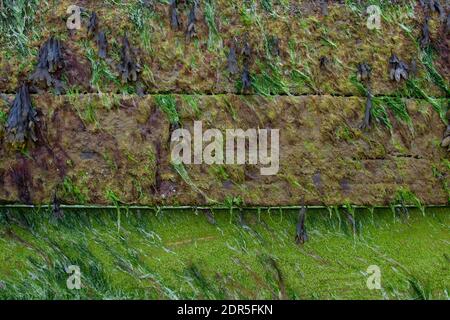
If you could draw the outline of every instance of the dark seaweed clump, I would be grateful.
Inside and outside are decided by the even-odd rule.
[[[93,36],[97,34],[98,28],[98,17],[96,13],[94,12],[93,12],[90,17],[88,27],[88,34],[89,36]]]
[[[171,0],[171,2],[169,8],[169,12],[170,24],[173,30],[179,30],[181,27],[181,23],[178,16],[177,7],[177,0]]]
[[[372,114],[371,115],[373,105],[372,100],[372,96],[370,87],[371,77],[371,69],[370,65],[365,62],[358,64],[357,69],[357,80],[363,82],[367,88],[367,95],[366,102],[364,119],[359,128],[363,130],[371,128]]]
[[[444,148],[448,148],[448,151],[450,151],[450,109],[449,109],[446,114],[447,119],[448,123],[441,145]]]
[[[296,227],[296,235],[295,240],[297,244],[304,244],[307,240],[308,242],[308,236],[305,225],[306,215],[307,211],[307,207],[303,206],[299,213],[298,220]]]
[[[243,65],[244,65],[241,79],[242,81],[242,89],[244,93],[249,92],[251,89],[251,82],[250,69],[252,50],[250,45],[247,41],[242,49],[243,61]]]
[[[122,43],[121,58],[121,62],[118,67],[119,71],[121,75],[122,81],[124,83],[131,81],[132,82],[136,82],[138,78],[138,73],[140,73],[141,69],[140,65],[136,61],[135,54],[133,49],[130,44],[127,35],[123,39]]]
[[[367,91],[366,105],[365,110],[365,114],[364,119],[361,125],[360,124],[360,129],[365,130],[363,129],[368,129],[371,127],[372,117],[371,113],[373,107],[371,90],[369,88]]]
[[[52,204],[51,206],[53,217],[57,219],[61,219],[64,218],[64,213],[62,209],[61,208],[60,202],[57,196],[57,192],[55,191],[53,195]]]
[[[429,17],[426,17],[422,27],[422,33],[420,41],[420,47],[423,49],[427,47],[430,43],[430,39],[429,22]]]
[[[18,160],[17,164],[12,168],[12,178],[15,185],[16,185],[19,199],[22,203],[29,204],[31,203],[30,186],[31,177],[29,169],[26,161],[23,158]]]
[[[325,56],[322,56],[321,58],[320,56],[319,63],[321,71],[326,72],[330,71],[329,66],[331,62],[329,58]]]
[[[216,225],[217,223],[213,213],[209,209],[205,211],[205,216],[208,222],[212,225]]]
[[[238,72],[238,65],[236,51],[236,42],[237,41],[233,40],[230,45],[229,53],[227,59],[227,70],[232,74],[237,74]]]
[[[418,68],[416,60],[412,60],[409,67],[409,76],[412,77],[416,76],[418,71]]]
[[[154,10],[155,8],[155,1],[153,0],[142,0],[140,1],[147,9]]]
[[[25,144],[28,139],[30,139],[35,142],[37,141],[36,130],[38,120],[36,111],[32,105],[28,87],[25,83],[20,88],[13,102],[7,121],[7,131],[8,139],[11,143],[19,145]]]
[[[320,0],[321,14],[324,16],[328,16],[328,0]]]
[[[249,92],[251,88],[251,80],[250,76],[249,65],[246,63],[245,62],[242,76],[242,82],[243,92]]]
[[[186,37],[188,40],[197,36],[197,34],[195,24],[197,19],[196,14],[197,9],[198,11],[198,5],[197,1],[194,1],[188,16],[188,24],[186,32]]]
[[[99,20],[97,15],[94,11],[90,17],[88,27],[88,36],[93,37],[95,36],[95,41],[98,48],[98,54],[100,58],[105,59],[106,59],[107,55],[108,43],[106,35],[104,31],[100,31],[99,28]]]
[[[394,54],[393,53],[389,60],[390,75],[390,79],[393,81],[399,82],[403,79],[406,80],[408,79],[409,69],[408,64],[398,58],[398,56]]]
[[[244,57],[244,60],[250,60],[252,53],[252,49],[249,43],[250,42],[245,42],[245,43],[242,49],[242,52],[241,52]]]
[[[369,81],[371,76],[371,68],[366,62],[358,64],[357,71],[357,77],[358,81]]]
[[[447,16],[445,25],[444,30],[446,36],[450,31],[450,12]]]
[[[45,82],[46,86],[55,88],[56,92],[61,94],[62,88],[62,84],[60,80],[55,77],[56,72],[64,67],[64,62],[63,58],[61,42],[53,37],[49,38],[40,49],[39,55],[39,59],[36,71],[30,76],[30,80],[34,84],[39,84]]]
[[[269,47],[271,55],[277,57],[275,56],[280,56],[281,52],[280,47],[280,43],[279,38],[275,36],[271,36],[269,39]]]
[[[357,225],[354,217],[346,208],[345,212],[345,216],[347,221],[351,228],[354,235],[357,233]]]
[[[437,12],[440,16],[442,20],[443,16],[444,18],[445,12],[439,0],[420,0],[420,3],[422,7],[426,10],[429,10],[433,12]]]
[[[108,43],[105,33],[102,31],[98,33],[96,37],[96,42],[98,49],[98,54],[100,58],[104,59],[107,57],[107,53]]]

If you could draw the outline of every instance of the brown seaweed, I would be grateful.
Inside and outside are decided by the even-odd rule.
[[[107,55],[108,43],[106,36],[106,34],[102,31],[98,33],[96,37],[96,42],[98,49],[98,54],[100,58],[105,59],[106,59]]]
[[[161,142],[157,140],[155,147],[155,151],[156,155],[155,160],[156,158],[155,173],[155,180],[153,185],[153,189],[154,193],[159,194],[161,194],[162,190],[162,178],[161,174],[162,154],[162,149]]]
[[[141,69],[140,65],[136,61],[135,54],[130,44],[127,36],[124,36],[122,43],[121,58],[121,62],[118,67],[123,83],[132,82],[136,82],[138,78],[138,73],[140,73]]]
[[[397,55],[393,54],[392,55],[389,60],[390,75],[390,79],[393,81],[399,82],[403,79],[406,80],[408,79],[409,69],[408,65],[403,61],[398,58]]]
[[[243,93],[248,93],[251,89],[251,80],[249,68],[249,64],[245,62],[244,67],[241,78],[242,82],[242,89]]]
[[[328,57],[324,56],[322,56],[321,58],[320,56],[319,63],[321,71],[323,71],[328,72],[329,70],[330,59]]]
[[[412,77],[416,76],[418,71],[417,63],[416,60],[412,60],[409,67],[409,76]]]
[[[52,204],[51,206],[52,212],[53,217],[59,220],[63,218],[64,218],[64,213],[62,209],[61,208],[60,202],[57,196],[57,192],[55,191],[53,195]]]
[[[355,219],[353,215],[346,209],[345,211],[345,215],[346,219],[350,226],[354,235],[357,233],[357,227]]]
[[[196,15],[197,7],[197,1],[194,1],[188,16],[188,23],[186,31],[186,37],[188,40],[197,36],[197,34],[195,24],[197,19]]]
[[[47,50],[47,60],[48,72],[53,73],[60,69],[62,69],[64,65],[63,58],[61,42],[55,38],[51,37],[48,41],[46,46]]]
[[[237,58],[236,53],[236,45],[235,41],[232,41],[230,46],[230,50],[227,59],[227,70],[232,74],[237,74],[239,69],[238,66]]]
[[[439,15],[442,20],[445,16],[445,11],[440,3],[440,1],[438,0],[420,0],[420,3],[423,8],[432,12],[437,12]]]
[[[320,0],[321,14],[324,16],[328,16],[328,0]]]
[[[20,158],[12,169],[11,173],[12,179],[17,188],[18,196],[19,200],[23,203],[27,204],[31,204],[31,199],[29,182],[31,181],[31,177],[27,163],[25,159]]]
[[[420,42],[420,47],[423,49],[427,47],[430,43],[430,38],[429,21],[429,17],[426,17],[424,22],[422,26],[422,30]]]
[[[371,127],[371,123],[372,119],[371,112],[373,107],[371,91],[369,88],[367,91],[367,97],[366,101],[365,114],[364,119],[361,125],[360,124],[360,129],[365,130],[365,129],[369,129]]]
[[[177,7],[177,0],[172,0],[170,4],[169,9],[170,24],[173,30],[179,30],[181,27],[181,23],[178,16]]]
[[[13,102],[7,121],[7,131],[8,139],[12,144],[23,145],[30,139],[35,142],[37,141],[36,129],[38,120],[36,110],[32,107],[31,98],[29,92],[28,85],[23,84],[20,88]]]
[[[238,222],[239,226],[247,230],[250,230],[250,228],[247,223],[244,216],[243,209],[241,208],[239,208]]]
[[[448,124],[442,140],[441,145],[444,148],[448,148],[448,151],[450,151],[450,109],[449,109],[446,114]]]
[[[370,80],[371,74],[371,68],[366,62],[358,64],[357,71],[357,77],[358,81],[366,81]]]
[[[306,206],[303,206],[300,211],[298,217],[298,219],[296,227],[296,233],[295,240],[298,245],[304,244],[308,240],[308,236],[305,225],[306,218],[307,208]]]
[[[409,218],[409,211],[407,207],[406,206],[403,201],[401,203],[400,201],[399,207],[396,207],[396,213],[400,216],[404,218]]]
[[[444,32],[446,36],[447,36],[450,31],[450,12],[447,16],[446,21],[444,28]]]
[[[242,84],[242,92],[244,93],[248,93],[251,89],[251,83],[250,68],[252,52],[252,49],[248,41],[246,41],[242,49],[241,53],[243,56],[243,70],[241,78]]]
[[[98,17],[96,13],[94,11],[89,18],[88,30],[88,34],[89,36],[93,36],[97,34],[98,28]]]
[[[269,46],[270,52],[272,56],[280,56],[281,53],[280,48],[280,42],[278,38],[279,37],[273,36],[269,38]]]
[[[62,84],[60,80],[56,78],[53,74],[64,67],[64,62],[63,58],[61,42],[53,37],[52,37],[44,43],[40,49],[39,54],[38,64],[35,72],[29,77],[30,81],[34,84],[38,84],[44,82],[47,87],[54,87],[59,94],[62,90]]]
[[[212,225],[216,225],[217,223],[213,213],[212,213],[210,209],[207,209],[205,212],[205,216],[209,224],[210,223]]]
[[[250,59],[252,54],[252,49],[248,41],[246,41],[242,49],[241,53],[244,57],[244,59]]]
[[[141,0],[141,2],[147,9],[154,10],[155,8],[155,1],[153,0]]]

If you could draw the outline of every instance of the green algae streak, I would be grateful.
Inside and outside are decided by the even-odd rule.
[[[215,226],[203,211],[188,210],[184,211],[148,210],[122,211],[119,232],[116,211],[83,210],[66,210],[64,218],[58,220],[45,210],[0,209],[0,299],[108,299],[112,298],[189,299],[448,299],[450,281],[449,208],[433,209],[429,208],[424,216],[419,210],[410,210],[408,215],[395,214],[390,210],[355,210],[356,233],[354,233],[343,210],[310,210],[307,217],[307,229],[310,240],[301,247],[294,242],[297,211],[245,211],[241,219],[237,211],[214,211]],[[82,275],[82,290],[67,290],[68,275],[65,271],[69,265],[79,265]],[[381,290],[369,290],[367,286],[367,270],[373,264],[381,269]]]

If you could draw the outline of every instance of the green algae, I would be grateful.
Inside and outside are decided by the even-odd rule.
[[[448,208],[437,209],[427,208],[425,217],[417,210],[410,210],[409,217],[394,214],[389,210],[354,210],[357,232],[353,233],[343,213],[337,207],[328,211],[310,211],[307,218],[307,229],[311,240],[303,246],[297,246],[294,240],[297,212],[292,210],[244,211],[243,218],[228,211],[213,210],[216,225],[209,223],[202,211],[136,210],[123,212],[119,231],[114,211],[66,211],[63,219],[57,220],[44,210],[29,211],[17,210],[7,213],[6,209],[0,210],[0,280],[3,285],[0,289],[0,297],[6,299],[28,298],[73,299],[145,298],[173,299],[178,298],[199,299],[276,299],[280,298],[297,299],[416,299],[420,298],[447,299],[450,282],[448,240],[450,217]],[[66,286],[67,275],[65,269],[70,265],[79,265],[82,273],[82,290],[69,291]],[[379,265],[382,276],[382,290],[369,290],[366,285],[367,277],[366,271],[369,265]],[[280,286],[280,273],[284,284]]]
[[[175,97],[172,95],[157,95],[154,97],[155,101],[158,106],[167,116],[171,124],[179,124],[180,121],[177,109],[177,103]]]
[[[2,10],[0,14],[0,42],[5,44],[10,49],[14,48],[19,53],[24,56],[30,53],[28,46],[30,41],[29,37],[28,30],[33,30],[33,33],[36,33],[35,28],[29,28],[36,23],[34,23],[36,16],[36,10],[39,4],[39,0],[21,0],[17,1],[8,1],[2,2]]]

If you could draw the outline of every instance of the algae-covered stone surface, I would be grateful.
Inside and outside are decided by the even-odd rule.
[[[124,204],[159,205],[189,205],[224,204],[230,199],[239,198],[246,206],[298,205],[301,198],[309,205],[335,205],[346,203],[371,206],[393,204],[406,193],[421,203],[440,205],[447,204],[449,197],[448,181],[449,165],[446,151],[439,147],[441,132],[446,128],[438,114],[427,101],[394,99],[405,118],[401,118],[389,108],[390,100],[378,99],[375,107],[387,113],[375,121],[371,131],[360,130],[364,100],[356,97],[309,96],[264,98],[257,96],[149,96],[145,97],[84,95],[76,98],[46,95],[33,98],[33,102],[39,111],[39,140],[18,151],[10,147],[6,136],[0,140],[0,187],[0,201],[12,203],[49,203],[55,191],[62,202],[73,204],[113,204],[117,201]],[[261,164],[189,164],[178,166],[172,163],[170,147],[171,114],[166,111],[171,105],[182,127],[194,135],[194,121],[201,122],[204,130],[216,128],[225,134],[226,129],[280,128],[280,160],[278,172],[274,175],[261,176],[261,169],[269,166]],[[410,199],[402,199],[410,204],[417,204]]]
[[[355,233],[342,210],[310,211],[305,222],[310,240],[300,247],[294,242],[297,211],[244,212],[240,219],[238,212],[214,211],[214,226],[203,211],[122,211],[120,216],[115,213],[100,211],[68,211],[59,220],[45,210],[11,211],[0,209],[0,297],[4,299],[110,299],[114,298],[177,299],[448,299],[450,281],[448,240],[450,216],[445,210],[427,209],[425,215],[416,209],[400,215],[387,211],[358,211],[354,213],[356,228]],[[70,266],[79,266],[81,274],[81,290],[68,290],[67,279],[74,273],[65,273]],[[370,290],[372,270],[379,267],[381,290]]]
[[[329,205],[347,203],[372,206],[400,202],[442,205],[449,201],[449,162],[445,144],[448,103],[448,30],[446,22],[446,5],[438,13],[415,1],[328,1],[327,9],[316,1],[113,1],[3,2],[0,18],[1,37],[0,72],[0,202],[46,204],[55,196],[64,203],[81,204],[199,205],[238,202],[249,206],[298,204],[301,198],[306,204]],[[173,165],[170,146],[171,134],[179,127],[193,132],[194,121],[201,121],[204,129],[257,129],[280,130],[280,165],[274,176],[261,176],[261,165],[246,164],[240,165]],[[375,4],[380,11],[379,25],[375,28],[368,26],[373,20],[366,8]],[[22,97],[19,92],[29,92],[31,97]],[[12,117],[23,113],[22,122]]]
[[[260,94],[322,94],[359,95],[355,81],[358,64],[366,62],[372,68],[371,87],[374,94],[392,94],[402,89],[404,83],[393,83],[389,78],[389,59],[393,53],[410,66],[410,79],[432,96],[448,96],[448,38],[444,16],[432,12],[429,20],[430,50],[421,50],[420,43],[425,14],[418,1],[358,1],[330,1],[327,15],[321,12],[319,1],[228,0],[200,1],[195,8],[194,33],[187,34],[189,16],[195,1],[176,1],[176,12],[179,24],[171,25],[172,10],[169,1],[64,1],[53,2],[32,1],[13,10],[7,6],[2,18],[4,34],[0,57],[0,91],[14,92],[19,83],[27,78],[37,65],[39,48],[51,35],[61,39],[65,65],[62,75],[68,90],[84,92],[110,91],[115,92],[134,92],[137,88],[122,83],[118,67],[120,63],[123,37],[127,36],[141,70],[139,78],[144,91],[148,93],[241,93],[245,47],[250,55],[249,71],[252,82],[251,91]],[[368,29],[367,7],[372,4],[379,5],[381,9],[380,28]],[[72,5],[81,6],[81,29],[67,30],[67,23],[73,12],[67,9]],[[103,32],[108,45],[106,59],[100,58],[96,32]],[[237,72],[229,72],[229,58],[232,47],[235,53]],[[98,14],[95,28],[89,23],[92,12]],[[25,15],[23,20],[17,21],[20,14]]]

